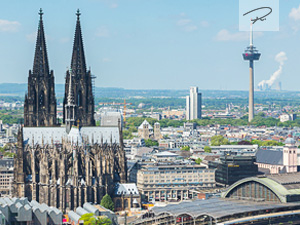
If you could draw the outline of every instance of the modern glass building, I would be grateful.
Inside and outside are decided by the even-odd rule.
[[[215,176],[216,182],[225,185],[230,185],[241,179],[249,177],[256,176],[258,173],[258,167],[255,163],[256,161],[256,157],[254,156],[224,156],[220,157],[220,162],[217,166],[217,168]]]
[[[190,96],[187,96],[186,99],[186,119],[188,120],[201,119],[202,115],[202,94],[200,93],[198,93],[198,87],[191,87],[190,90]]]

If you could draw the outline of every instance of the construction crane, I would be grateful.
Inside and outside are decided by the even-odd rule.
[[[124,103],[123,112],[123,120],[125,126],[126,123],[126,99],[124,99]]]
[[[123,109],[123,116],[124,126],[126,122],[126,113],[127,105],[132,105],[132,103],[126,103],[126,99],[124,99],[124,103],[122,104],[124,104]]]

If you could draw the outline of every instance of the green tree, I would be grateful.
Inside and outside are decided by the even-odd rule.
[[[207,146],[204,146],[204,151],[208,153],[211,153],[212,151],[211,147]]]
[[[130,131],[128,130],[123,130],[123,138],[126,139],[130,139],[134,138],[134,137]]]
[[[196,163],[200,165],[202,161],[202,159],[198,158],[195,160]]]
[[[93,213],[88,213],[83,215],[82,215],[80,219],[84,221],[84,225],[111,225],[112,223],[112,221],[108,218],[105,216],[101,216],[95,217]]]
[[[107,193],[102,199],[100,205],[112,211],[114,211],[114,204],[111,198]]]
[[[146,139],[148,140],[145,140],[145,144],[147,147],[158,146],[159,145],[158,141],[150,139]]]
[[[259,140],[255,140],[255,139],[251,141],[252,146],[253,145],[257,144],[255,145],[262,146],[262,144],[263,142]]]
[[[263,112],[259,112],[257,115],[257,116],[264,117],[265,117],[265,113]]]
[[[97,217],[97,225],[111,225],[112,223],[112,221],[108,218],[105,216],[101,216]]]
[[[5,152],[4,155],[6,157],[13,157],[17,155],[14,153],[9,152]]]
[[[258,140],[253,140],[252,139],[251,144],[256,144],[260,146],[284,146],[284,143],[273,140],[268,140],[264,141]]]
[[[221,135],[215,135],[217,136],[213,136],[211,139],[211,146],[217,146],[224,145],[228,145],[229,143],[228,139],[227,139]]]
[[[164,134],[166,135],[163,135],[164,140],[165,139],[169,139],[169,135],[168,134]]]
[[[188,146],[184,146],[180,148],[182,149],[180,150],[185,151],[190,151],[190,147]]]
[[[84,225],[92,224],[92,220],[94,219],[94,214],[92,213],[89,213],[82,215],[80,219],[81,220],[85,221],[84,222]]]
[[[264,141],[262,142],[262,146],[283,146],[285,145],[281,142],[278,142],[274,140],[266,140],[268,141]]]
[[[128,131],[132,133],[133,132],[137,132],[138,130],[136,127],[132,126],[128,128]]]

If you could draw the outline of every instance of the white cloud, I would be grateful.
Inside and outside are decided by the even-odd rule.
[[[15,21],[1,20],[0,18],[0,32],[16,32],[20,29],[18,28],[22,25],[19,22]]]
[[[215,38],[215,40],[220,41],[242,41],[249,40],[249,32],[243,32],[231,33],[227,30],[225,29],[223,29],[219,31]],[[263,35],[263,33],[261,32],[255,32],[254,35],[254,37],[259,37]]]
[[[178,19],[177,25],[180,26],[184,26],[192,22],[190,19],[180,19],[179,21]]]
[[[110,5],[110,8],[117,8],[119,5],[116,3],[114,3]]]
[[[177,21],[177,26],[181,27],[184,31],[189,32],[191,32],[197,30],[198,28],[194,23],[193,25],[193,21],[190,19],[186,18],[182,18]],[[185,14],[183,13],[180,14],[181,17],[185,17]]]
[[[209,22],[207,21],[201,21],[200,24],[202,27],[208,27],[209,26]]]
[[[196,30],[199,28],[195,25],[191,25],[193,24],[186,26],[185,26],[184,30],[188,32],[191,32]]]
[[[297,10],[297,8],[292,8],[291,12],[289,13],[289,17],[294,20],[296,21],[300,20],[300,4]]]
[[[104,26],[101,27],[97,30],[96,35],[98,37],[109,37],[110,35],[109,30]]]

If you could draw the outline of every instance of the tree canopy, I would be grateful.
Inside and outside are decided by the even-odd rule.
[[[204,152],[211,153],[212,152],[211,149],[212,151],[211,147],[207,146],[204,146]]]
[[[182,146],[180,150],[185,151],[190,151],[190,147],[188,146],[183,146],[183,148]]]
[[[106,194],[102,199],[100,205],[106,208],[107,209],[112,210],[110,211],[114,211],[114,204],[110,196],[111,195]]]
[[[221,135],[215,135],[217,136],[213,136],[211,139],[211,146],[215,146],[226,145],[230,144],[228,140],[229,139],[227,139]]]
[[[264,141],[258,140],[253,140],[252,139],[251,144],[256,144],[260,146],[284,146],[284,143],[273,140],[268,140]]]
[[[195,160],[196,164],[199,164],[200,165],[202,161],[202,159],[200,158],[198,158]]]
[[[82,215],[80,219],[84,221],[84,225],[111,225],[112,223],[112,221],[108,218],[105,216],[101,216],[95,217],[93,213],[88,213],[83,215]]]
[[[158,146],[159,145],[158,141],[150,139],[146,139],[148,140],[145,140],[145,144],[147,147]]]
[[[10,124],[14,124],[23,123],[23,114],[21,110],[0,110],[0,120],[2,120],[4,124],[5,123]]]

